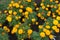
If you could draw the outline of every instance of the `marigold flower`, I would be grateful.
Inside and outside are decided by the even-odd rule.
[[[18,34],[23,34],[24,30],[23,32],[23,29],[19,29],[18,32]]]
[[[46,32],[47,30],[48,29],[44,28],[43,31]]]
[[[47,34],[45,35],[50,35],[52,33],[48,30],[47,29],[45,33]]]
[[[57,29],[57,26],[52,26],[52,29],[55,30]]]
[[[13,15],[16,15],[17,13],[18,12],[13,12]]]
[[[17,28],[13,28],[11,32],[13,34],[17,32]]]
[[[9,7],[12,7],[12,4],[9,4]]]
[[[60,28],[60,24],[59,24],[56,26]]]
[[[20,8],[24,8],[24,6],[22,5],[20,5]]]
[[[26,11],[24,14],[27,15],[30,13]]]
[[[52,39],[55,37],[53,35],[49,35],[49,38]]]
[[[53,2],[53,0],[50,0],[50,2]]]
[[[37,10],[39,10],[38,6],[36,9]]]
[[[12,10],[9,10],[9,14],[12,14]]]
[[[33,0],[27,0],[27,2],[31,2]]]
[[[53,20],[53,24],[56,25],[58,25],[59,21],[58,23],[58,20]]]
[[[57,16],[56,19],[59,20],[60,20],[60,16]]]
[[[22,13],[24,11],[21,9],[19,9],[19,12]]]
[[[37,16],[40,17],[41,17],[41,13],[38,13]]]
[[[42,6],[44,6],[44,3],[39,4]]]
[[[45,9],[45,6],[42,6],[42,9]]]
[[[35,22],[37,20],[34,18],[33,17],[32,22]]]
[[[47,7],[50,7],[50,5],[47,5]]]
[[[17,24],[13,27],[19,28],[19,24]]]
[[[12,17],[11,16],[7,16],[6,19],[9,23],[10,22],[12,21]]]
[[[1,22],[0,24],[0,28],[2,26]]]
[[[58,28],[54,30],[56,31],[54,32],[59,33],[59,29]]]
[[[31,35],[33,31],[31,29],[27,29],[29,30],[27,31],[28,35]]]
[[[56,0],[55,3],[60,3],[58,2],[60,1]]]
[[[38,28],[41,29],[43,28],[43,25],[39,25]]]
[[[45,37],[45,33],[43,32],[41,32],[40,35],[43,39]]]
[[[48,25],[44,26],[48,29],[50,29],[50,26]]]
[[[15,3],[16,8],[19,8],[19,3]]]
[[[33,11],[31,7],[27,7],[26,10],[27,11],[31,13],[33,12],[31,11]]]

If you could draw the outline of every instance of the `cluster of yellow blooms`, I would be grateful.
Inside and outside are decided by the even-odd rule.
[[[52,13],[52,20],[53,20],[51,23],[52,23],[52,26],[49,25],[49,22],[46,22],[48,20],[43,15],[44,15],[44,12],[41,13],[39,12],[38,13],[33,10],[39,11],[40,9],[39,7],[37,7],[37,4],[34,1],[33,6],[35,6],[36,8],[34,9],[31,7],[30,6],[26,6],[26,4],[24,6],[21,1],[15,2],[12,0],[11,3],[8,5],[8,10],[6,10],[4,12],[7,16],[6,16],[6,19],[9,22],[9,25],[11,25],[12,26],[11,24],[13,23],[13,20],[15,22],[16,19],[16,22],[19,22],[14,25],[13,25],[13,28],[11,32],[11,34],[18,33],[19,35],[22,35],[22,34],[27,33],[28,36],[30,36],[34,32],[29,26],[31,26],[31,24],[30,23],[28,24],[29,26],[28,25],[29,29],[25,30],[25,27],[23,27],[23,24],[25,23],[25,24],[27,24],[27,22],[30,20],[31,23],[33,23],[33,24],[35,23],[36,25],[38,25],[39,30],[42,30],[42,32],[39,32],[39,34],[41,38],[43,38],[47,36],[51,39],[53,39],[54,38],[54,35],[52,34],[53,31],[55,31],[56,33],[59,33],[60,32],[60,23],[59,22],[60,21],[60,16],[59,15],[60,15],[60,3],[58,4],[58,0],[55,1],[55,3],[57,3],[58,4],[58,6],[55,5],[49,5],[48,3],[45,7],[45,4],[43,3],[44,2],[44,0],[42,0],[42,3],[40,5],[43,11],[44,10],[47,11],[46,16],[50,17]],[[40,18],[46,22],[46,25],[45,26],[44,25],[39,25],[39,22],[36,21],[37,19],[35,18],[35,16],[32,16],[32,15],[35,15],[36,12],[36,16]],[[3,27],[4,30],[8,32],[10,32],[10,29],[6,26]],[[52,9],[52,8],[55,8],[56,10],[55,12],[52,12],[50,11],[49,7]],[[26,2],[31,3],[32,2],[32,0],[26,0]],[[22,23],[17,21],[20,21],[20,19],[22,18],[22,22],[24,22],[24,23]],[[53,2],[53,0],[50,0],[50,2]],[[2,24],[0,23],[0,26],[2,26]],[[55,15],[55,12],[56,12],[57,15]],[[24,16],[24,18],[21,17]],[[31,18],[31,17],[33,17]],[[25,10],[25,11],[24,10]],[[35,13],[34,12],[35,12]],[[58,15],[58,16],[57,15]],[[28,20],[28,21],[27,21]],[[26,22],[26,23],[25,22]],[[22,26],[22,27],[21,27]]]

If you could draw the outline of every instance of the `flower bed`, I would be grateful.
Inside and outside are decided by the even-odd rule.
[[[22,0],[18,1],[14,0],[10,0],[12,1],[8,1],[10,2],[6,4],[6,7],[4,4],[3,8],[1,3],[1,6],[0,11],[1,9],[0,14],[0,27],[2,31],[3,29],[5,33],[6,31],[6,37],[9,37],[7,38],[5,39],[7,40],[50,40],[54,39],[55,35],[55,34],[59,34],[60,32],[60,4],[58,0],[41,0],[40,4],[38,4],[33,0]],[[1,40],[4,40],[6,40],[4,39],[3,38],[4,38],[4,36]]]

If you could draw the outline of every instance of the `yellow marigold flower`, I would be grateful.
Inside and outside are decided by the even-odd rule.
[[[57,16],[56,19],[59,20],[60,20],[60,16]]]
[[[7,30],[7,26],[4,26],[3,29],[6,30]]]
[[[42,6],[42,9],[45,9],[45,6]]]
[[[60,11],[59,10],[58,15],[60,15]]]
[[[9,14],[12,14],[12,10],[9,10]]]
[[[53,20],[53,24],[55,25],[58,25],[58,20]]]
[[[43,25],[39,25],[38,28],[41,29],[43,28]]]
[[[28,15],[25,15],[25,18],[29,19]]]
[[[13,34],[17,32],[17,28],[13,28],[11,32]]]
[[[44,16],[39,17],[43,20],[44,20]]]
[[[20,5],[20,8],[24,8],[23,5]]]
[[[50,26],[48,25],[44,26],[48,29],[50,29]]]
[[[41,32],[40,35],[43,39],[45,37],[45,33],[43,32]]]
[[[11,29],[7,28],[7,26],[4,26],[3,28],[6,32],[10,32],[10,30]]]
[[[60,7],[57,9],[60,10]]]
[[[18,1],[19,5],[21,2],[22,1]]]
[[[53,5],[49,6],[52,8],[55,6]]]
[[[59,24],[56,26],[60,28],[60,24]]]
[[[48,8],[45,9],[48,10]]]
[[[12,7],[12,4],[9,4],[9,7]]]
[[[48,23],[50,22],[46,22],[46,25],[50,24]]]
[[[10,29],[8,27],[6,31],[9,32],[10,32]]]
[[[2,26],[1,22],[0,24],[0,28]]]
[[[27,2],[31,2],[33,0],[27,0]]]
[[[54,6],[54,8],[57,8],[57,6]]]
[[[56,17],[55,13],[52,13],[52,17]]]
[[[39,13],[36,15],[39,17],[41,17],[41,14]]]
[[[38,25],[38,22],[36,22],[36,25]]]
[[[46,35],[50,35],[51,33],[51,31],[47,30],[46,29],[46,33],[45,31]]]
[[[20,39],[23,40],[25,39]]]
[[[38,6],[36,9],[37,10],[39,10]]]
[[[19,29],[18,32],[18,34],[23,34],[23,29]]]
[[[51,13],[51,11],[48,11],[48,13]]]
[[[13,12],[13,15],[16,15],[17,13],[18,12]]]
[[[13,3],[12,6],[15,7],[16,5],[15,4],[17,3]]]
[[[56,10],[57,14],[59,11],[60,10]]]
[[[34,6],[36,7],[37,5],[38,4],[34,2]]]
[[[17,24],[13,27],[18,28],[19,28],[19,24]]]
[[[47,13],[47,16],[50,16],[51,13]]]
[[[60,1],[56,0],[55,3],[60,3],[58,2]]]
[[[34,18],[33,17],[32,22],[35,22],[37,20]]]
[[[53,2],[53,0],[50,0],[50,2]]]
[[[17,3],[15,3],[16,8],[19,8],[19,4]]]
[[[5,10],[4,13],[7,13],[7,10]]]
[[[14,2],[15,1],[11,1],[12,5]]]
[[[60,8],[60,3],[58,5]]]
[[[19,20],[21,17],[22,16],[18,16]]]
[[[9,23],[10,22],[12,21],[12,17],[11,16],[7,16],[6,19]]]
[[[25,22],[25,18],[24,19],[23,17],[22,22]]]
[[[26,11],[24,14],[27,15],[30,13]]]
[[[18,20],[20,18],[17,16],[15,16],[15,19]]]
[[[47,7],[50,7],[50,5],[47,5]]]
[[[49,38],[52,39],[55,37],[53,35],[49,35]]]
[[[31,13],[33,12],[31,11],[33,11],[31,7],[27,7],[26,10]]]
[[[44,3],[39,4],[42,6],[44,6]]]
[[[31,35],[33,31],[31,29],[27,29],[29,30],[27,31],[28,35]]]
[[[57,29],[57,26],[52,26],[52,28],[53,30]]]
[[[55,29],[55,32],[58,33],[59,33],[59,28]]]
[[[21,9],[19,9],[19,12],[22,13],[24,11]]]
[[[43,31],[46,32],[47,30],[48,29],[44,28]]]

